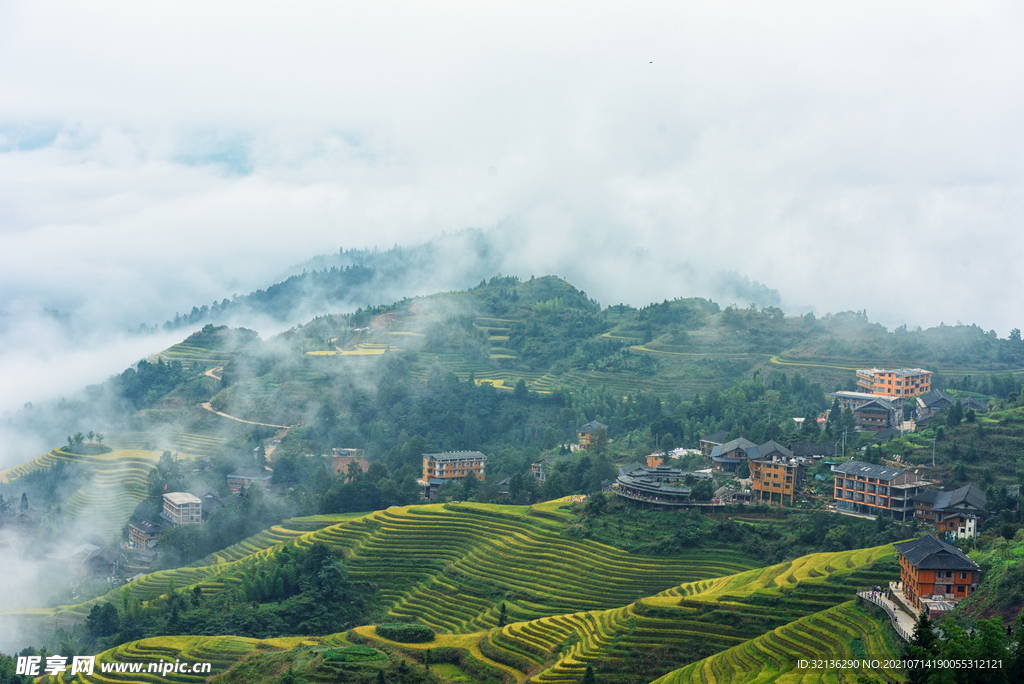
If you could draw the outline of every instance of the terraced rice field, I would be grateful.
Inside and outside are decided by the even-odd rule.
[[[131,594],[146,602],[174,588],[185,592],[198,585],[208,594],[239,584],[241,573],[253,571],[286,543],[306,547],[320,540],[342,550],[350,576],[377,584],[391,620],[426,623],[440,633],[436,641],[415,648],[450,646],[468,649],[473,658],[527,681],[548,684],[575,684],[590,662],[616,681],[646,684],[659,675],[664,682],[747,681],[751,673],[764,675],[769,682],[792,671],[794,656],[850,656],[857,647],[871,654],[888,653],[893,646],[884,639],[885,627],[849,601],[858,587],[885,581],[893,572],[893,546],[837,553],[820,553],[764,568],[751,568],[743,557],[714,552],[681,560],[641,557],[590,541],[575,541],[559,535],[565,524],[535,508],[451,504],[393,508],[359,516],[318,516],[290,520],[204,560],[202,565],[152,573],[128,585]],[[149,639],[122,646],[102,655],[112,661],[163,658],[214,662],[220,672],[251,650],[345,641],[343,634],[325,638],[267,640],[198,637]],[[63,615],[84,617],[94,603],[118,599],[119,590],[99,599],[62,609]],[[497,628],[498,609],[504,602],[511,623]],[[131,679],[109,675],[111,681],[157,681],[149,678]],[[373,627],[364,627],[359,633],[374,639]],[[678,671],[666,671],[695,660]]]
[[[556,385],[557,377],[546,373],[512,370],[491,369],[483,366],[475,367],[462,364],[458,368],[449,370],[462,381],[467,381],[472,373],[477,384],[491,384],[500,389],[512,390],[520,378],[526,382],[528,390],[540,393],[550,393]],[[430,371],[420,368],[409,373],[415,378],[423,382],[427,381]]]
[[[848,600],[858,588],[891,576],[892,546],[830,554],[813,554],[790,562],[725,577],[690,582],[613,610],[580,612],[514,623],[485,636],[492,649],[532,665],[530,682],[570,684],[580,680],[588,663],[601,664],[604,671],[614,671],[617,681],[650,682],[651,676],[637,674],[633,665],[647,653],[671,648],[683,654],[705,651],[728,651],[771,629],[801,620],[813,613],[828,610]],[[550,659],[566,644],[571,645],[550,664]],[[886,560],[891,562],[874,568],[876,562]],[[719,679],[707,679],[702,681],[730,681]]]
[[[221,366],[232,360],[241,352],[236,350],[212,350],[197,346],[179,343],[155,355],[149,360],[154,363],[158,357],[167,362],[178,361],[186,368],[190,368],[198,364],[201,367],[210,367]]]
[[[123,644],[98,655],[93,675],[87,677],[80,674],[67,681],[82,683],[114,683],[163,682],[185,684],[201,684],[211,675],[224,672],[240,659],[253,652],[278,650],[308,645],[333,643],[330,638],[302,637],[280,638],[262,640],[228,636],[202,636],[180,637],[169,636],[150,638]],[[186,674],[170,672],[165,676],[154,673],[133,674],[125,673],[101,673],[101,663],[139,663],[174,662],[180,661],[191,666],[197,663],[210,663],[209,674]],[[62,680],[53,677],[45,677],[39,681],[58,683]]]
[[[149,472],[161,455],[160,451],[144,450],[115,450],[101,455],[81,455],[68,453],[60,449],[55,449],[47,454],[0,473],[0,480],[8,482],[31,473],[47,469],[61,462],[80,465],[85,468],[88,480],[62,504],[63,513],[89,523],[91,529],[105,538],[119,536],[122,528],[136,507],[144,498]],[[188,458],[194,454],[178,454]]]
[[[221,437],[190,433],[184,433],[167,436],[156,436],[150,433],[135,432],[131,433],[119,433],[106,439],[104,444],[114,449],[121,450],[139,449],[144,450],[169,450],[202,456],[211,455],[226,440]]]
[[[741,557],[697,557],[686,561],[639,557],[592,541],[572,541],[561,536],[562,523],[525,514],[513,515],[466,504],[457,506],[421,506],[377,512],[355,522],[329,527],[296,540],[300,546],[320,540],[346,549],[346,565],[351,576],[379,583],[394,620],[423,622],[442,632],[463,633],[496,627],[499,605],[505,603],[509,616],[519,620],[583,609],[596,609],[622,605],[677,584],[679,579],[721,576],[750,565]]]
[[[402,349],[397,347],[386,344],[372,343],[358,343],[353,350],[335,350],[317,351],[305,352],[310,356],[367,356],[382,355],[388,350],[396,352],[402,351]]]
[[[670,673],[656,680],[653,684],[703,684],[707,682],[729,682],[736,684],[751,682],[775,682],[792,673],[793,681],[802,680],[796,665],[800,659],[833,659],[842,660],[862,658],[867,654],[882,661],[897,657],[898,650],[890,639],[885,638],[886,625],[873,618],[854,602],[848,602],[799,619],[754,639]],[[808,673],[815,682],[819,680],[813,675],[822,675],[821,681],[855,681],[858,674],[870,675],[875,682],[882,675],[889,681],[902,681],[902,673],[883,668],[869,671],[851,671],[841,680],[836,670],[816,670]],[[853,643],[861,643],[861,652],[854,651]]]
[[[400,621],[420,621],[442,632],[463,633],[485,630],[497,625],[499,606],[504,602],[512,619],[525,620],[583,609],[603,609],[622,605],[690,580],[731,574],[750,566],[742,557],[723,558],[721,554],[682,561],[637,556],[590,541],[571,541],[559,535],[563,522],[529,515],[526,507],[513,514],[498,512],[503,507],[430,505],[388,509],[331,525],[329,520],[297,519],[282,524],[208,558],[201,565],[151,573],[127,585],[131,594],[143,602],[165,594],[171,585],[181,590],[197,585],[210,594],[239,582],[239,573],[248,571],[288,542],[305,547],[319,540],[344,550],[349,576],[377,584],[393,619]],[[116,592],[83,604],[59,608],[66,617],[84,617],[96,602],[119,599]],[[295,528],[322,524],[329,526],[306,532]]]
[[[214,565],[233,562],[301,536],[309,532],[318,530],[333,524],[362,517],[365,513],[359,514],[334,514],[290,519],[283,522],[222,550],[214,553],[195,564],[199,566]]]

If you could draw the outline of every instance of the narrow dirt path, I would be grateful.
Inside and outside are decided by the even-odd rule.
[[[220,416],[242,423],[277,428],[286,429],[293,426],[290,426],[268,424],[242,419],[214,410],[210,402],[201,402],[201,407]]]
[[[222,375],[216,375],[215,372],[223,370],[223,366],[219,366],[205,371],[204,375],[215,379],[219,381],[222,380]]]

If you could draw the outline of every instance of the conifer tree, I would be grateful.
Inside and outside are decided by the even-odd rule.
[[[906,658],[915,661],[924,661],[939,655],[939,644],[938,639],[933,630],[932,623],[926,610],[922,610],[918,617],[910,643],[905,647]],[[907,684],[924,684],[928,681],[931,670],[923,665],[907,669]]]

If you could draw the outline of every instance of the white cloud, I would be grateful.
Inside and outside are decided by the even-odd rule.
[[[840,7],[800,2],[659,3],[310,3],[275,7],[238,3],[32,2],[0,6],[0,286],[6,311],[31,319],[45,308],[57,308],[111,330],[163,320],[193,306],[265,286],[289,265],[321,251],[421,241],[443,230],[490,226],[511,215],[522,236],[508,262],[531,272],[570,275],[601,301],[645,301],[700,292],[703,280],[675,264],[735,271],[779,289],[788,302],[823,310],[864,309],[887,325],[971,321],[1004,334],[1021,323],[1007,277],[1021,266],[1022,161],[1021,9],[1015,3],[858,3]],[[8,342],[5,357],[31,367],[33,354]],[[7,405],[40,398],[20,381]],[[629,266],[640,249],[657,268]]]

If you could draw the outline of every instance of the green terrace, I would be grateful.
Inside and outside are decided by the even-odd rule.
[[[866,607],[852,602],[848,602],[804,617],[741,644],[672,672],[656,680],[654,684],[703,684],[707,682],[729,682],[733,683],[789,681],[805,672],[816,681],[840,681],[836,670],[822,669],[803,671],[796,668],[800,660],[826,659],[845,660],[861,659],[867,656],[882,661],[882,668],[858,669],[848,673],[847,682],[862,674],[874,678],[884,676],[886,681],[903,681],[902,672],[885,667],[885,659],[898,659],[900,651],[890,636],[887,622],[870,613]]]
[[[382,511],[352,523],[333,526],[297,540],[301,546],[318,540],[346,548],[346,565],[351,577],[379,583],[391,616],[398,621],[420,621],[442,632],[461,633],[496,627],[500,603],[505,603],[509,614],[519,620],[571,610],[604,608],[624,604],[676,584],[680,578],[698,578],[728,574],[749,566],[750,561],[737,555],[724,558],[698,556],[684,561],[636,556],[595,542],[570,540],[560,535],[563,523],[528,515],[512,515],[465,504],[457,506],[422,506]]]
[[[136,450],[165,449],[203,456],[211,455],[226,440],[221,437],[191,433],[181,433],[164,436],[156,437],[151,433],[141,432],[119,433],[106,439],[104,444],[116,450]]]
[[[61,449],[55,449],[49,453],[13,468],[0,472],[0,481],[9,482],[31,473],[48,469],[61,462],[83,466],[86,471],[87,481],[62,504],[63,514],[87,521],[93,530],[106,537],[117,536],[139,503],[144,499],[149,474],[162,452],[135,449],[117,450],[97,455],[82,455],[69,453]],[[190,458],[194,454],[178,454]]]
[[[179,588],[199,585],[205,594],[215,593],[223,588],[225,582],[218,576],[239,569],[241,560],[263,558],[281,545],[296,538],[340,521],[352,519],[353,514],[337,514],[290,519],[204,558],[191,566],[149,573],[125,585],[131,596],[145,602],[158,598],[168,592],[172,586]],[[106,602],[119,602],[122,586],[105,595],[81,604],[57,607],[55,614],[62,618],[84,619],[94,604]]]
[[[201,347],[183,343],[179,343],[155,355],[150,361],[155,362],[157,358],[162,358],[165,362],[178,361],[186,368],[190,368],[198,364],[201,367],[212,367],[221,366],[232,360],[242,352],[235,350],[212,350]]]
[[[615,681],[648,682],[654,676],[699,658],[736,647],[761,635],[848,601],[858,588],[884,582],[898,574],[891,545],[855,551],[804,556],[796,560],[727,577],[690,582],[613,610],[581,612],[516,623],[488,632],[483,652],[493,659],[516,666],[533,682],[570,684],[580,680],[588,663],[600,666],[599,672],[613,675]],[[648,671],[636,672],[637,661],[650,663]]]
[[[151,573],[128,584],[129,592],[143,602],[156,599],[173,587],[184,589],[198,585],[208,594],[239,585],[244,574],[255,570],[287,543],[305,547],[319,540],[342,550],[350,577],[377,584],[388,612],[397,620],[415,620],[447,633],[475,632],[496,626],[500,604],[505,603],[512,619],[525,620],[583,609],[604,609],[622,605],[688,581],[733,574],[750,567],[750,560],[742,555],[717,552],[696,555],[683,561],[639,556],[591,541],[574,541],[560,535],[565,523],[531,514],[525,507],[518,513],[498,513],[493,506],[463,505],[435,505],[394,508],[333,524],[300,518],[263,532],[190,567]],[[58,616],[84,618],[95,602],[119,599],[115,592],[86,603],[58,608]],[[320,522],[329,526],[303,533],[293,526]]]
[[[768,567],[750,568],[750,561],[727,551],[706,551],[681,560],[637,556],[589,540],[577,541],[560,536],[565,525],[533,507],[505,507],[468,504],[395,508],[359,516],[317,516],[289,520],[187,568],[152,573],[128,584],[130,593],[158,611],[168,590],[187,591],[198,585],[206,595],[239,586],[287,543],[305,547],[320,540],[342,550],[350,577],[377,584],[390,621],[423,623],[440,632],[435,640],[415,647],[460,647],[484,665],[514,675],[517,681],[576,683],[589,663],[614,681],[644,683],[664,674],[666,682],[728,681],[738,673],[763,672],[774,677],[793,670],[796,655],[894,653],[885,624],[848,602],[858,588],[887,581],[897,573],[892,545],[846,552],[813,554]],[[215,662],[215,672],[221,672],[251,652],[348,643],[345,635],[256,641],[231,637],[160,637],[122,645],[101,655],[105,661],[125,662],[133,658]],[[119,599],[119,590],[80,606],[62,607],[65,616],[84,617],[94,603]],[[158,681],[148,678],[108,675],[109,681]],[[498,614],[504,602],[510,623],[498,628]],[[363,637],[375,638],[371,627],[357,629]],[[201,681],[171,674],[169,681]]]

